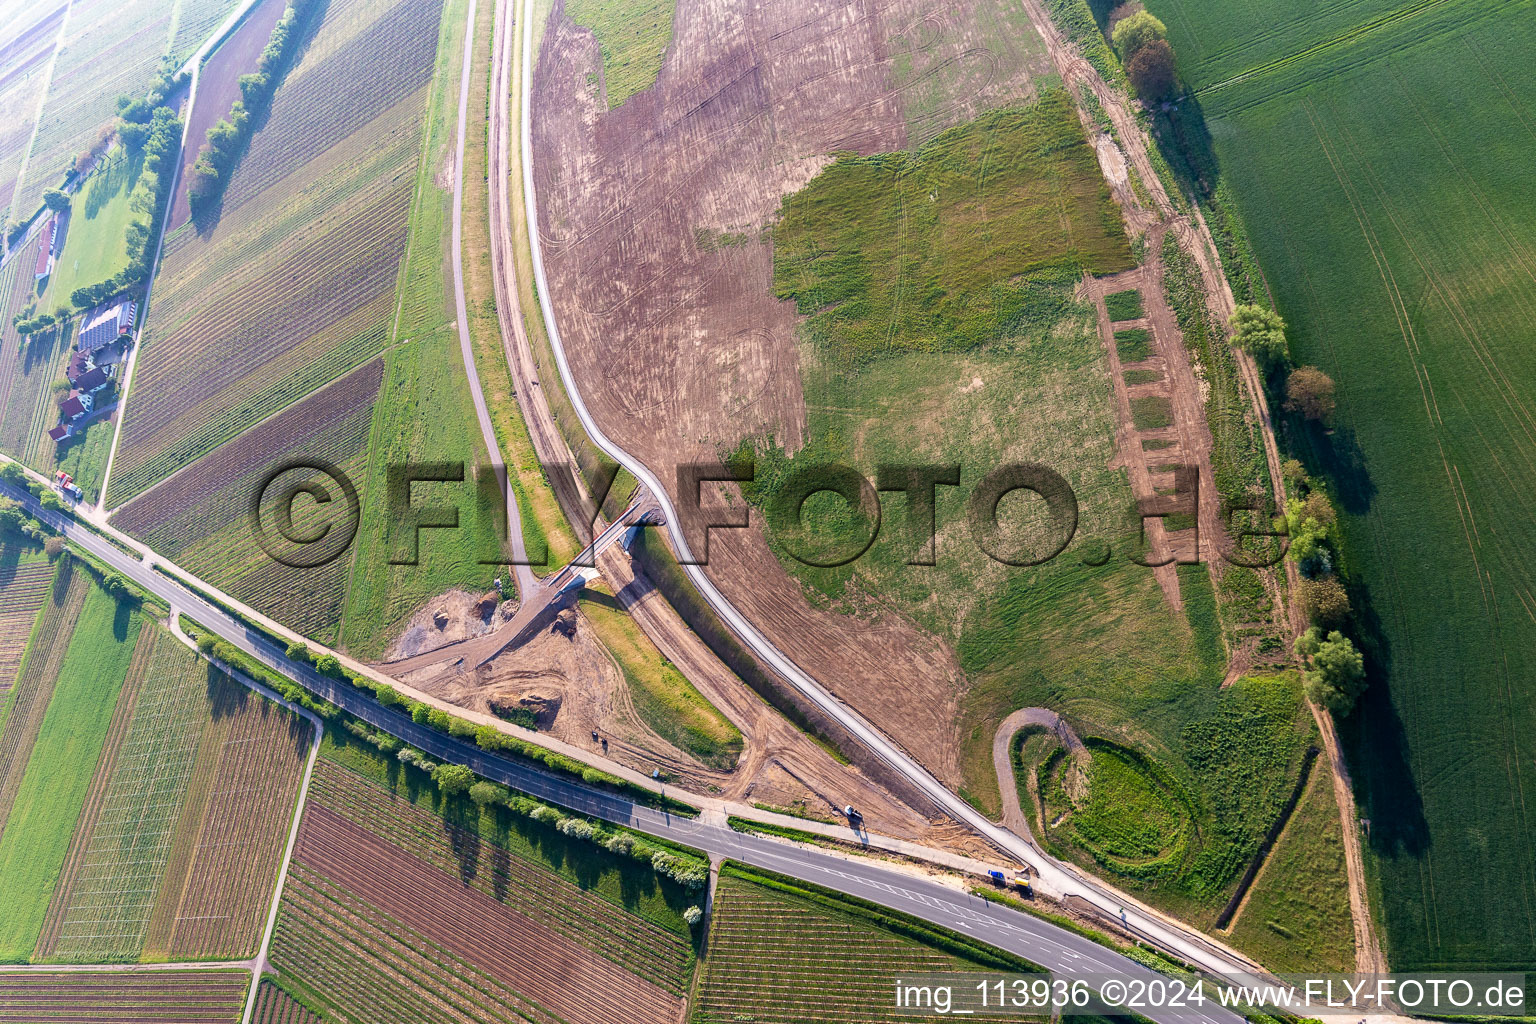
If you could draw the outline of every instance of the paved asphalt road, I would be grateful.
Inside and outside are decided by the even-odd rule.
[[[361,719],[442,760],[466,764],[481,775],[550,802],[642,832],[847,893],[968,935],[1066,975],[1109,972],[1149,980],[1158,977],[1146,968],[1094,942],[1029,915],[870,861],[799,847],[642,806],[482,751],[477,747],[413,722],[408,716],[383,707],[362,692],[287,659],[283,649],[74,520],[43,509],[31,494],[0,483],[0,493],[22,501],[30,512],[64,534],[73,543],[264,664],[292,678]],[[1143,1015],[1162,1024],[1241,1024],[1240,1015],[1209,1005],[1205,1009],[1145,1010]],[[891,992],[870,992],[870,1000],[888,1000]]]

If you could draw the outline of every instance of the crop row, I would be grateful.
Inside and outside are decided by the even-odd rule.
[[[263,981],[253,1011],[252,1021],[256,1024],[320,1024],[320,1017],[296,1001],[282,989],[268,981]]]
[[[311,726],[289,712],[221,676],[213,701],[212,718],[231,720],[212,771],[214,783],[196,831],[184,888],[180,891],[169,947],[177,958],[239,956],[250,952],[270,904],[271,894],[293,811],[293,804],[311,735]],[[188,827],[185,814],[178,829]]]
[[[71,12],[71,41],[60,54],[29,156],[25,180],[16,194],[15,211],[26,215],[40,205],[43,190],[59,184],[64,171],[75,155],[94,141],[95,133],[114,119],[113,102],[118,94],[141,95],[154,75],[157,61],[164,49],[168,11],[151,0],[108,3],[89,13]],[[88,24],[84,32],[73,32],[74,25]],[[93,25],[89,20],[93,14],[101,16]]]
[[[0,589],[4,607],[0,612],[0,699],[9,691],[13,683],[40,608],[51,593],[54,567],[51,563],[37,562],[18,567]]]
[[[206,671],[199,659],[168,635],[157,632],[150,657],[135,660],[128,685],[138,690],[126,734],[115,753],[79,857],[72,855],[52,904],[39,951],[68,960],[100,960],[139,954],[164,871],[207,714]]]
[[[271,951],[273,964],[334,1007],[343,1018],[361,1024],[395,1024],[401,1020],[425,1024],[483,1024],[487,1022],[557,1024],[559,1020],[468,963],[348,893],[334,887],[299,862],[291,866]]]
[[[624,970],[571,939],[528,918],[443,870],[425,863],[342,817],[317,806],[309,809],[293,856],[344,888],[541,1005],[568,1020],[663,1022],[676,1019],[679,998]]]
[[[0,975],[0,1021],[67,1022],[74,1024],[101,1020],[105,1024],[229,1024],[240,1019],[250,976],[243,972],[160,972],[136,974],[111,972],[55,974],[35,973]]]
[[[126,651],[130,656],[119,672],[102,675],[115,675],[120,685],[111,695],[110,717],[103,725],[92,756],[76,769],[89,777],[76,813],[71,818],[71,836],[64,840],[65,849],[60,851],[61,866],[51,896],[46,901],[39,932],[33,935],[33,959],[56,959],[55,943],[71,902],[73,886],[90,849],[91,839],[108,791],[116,759],[128,735],[140,688],[145,681],[158,640],[157,630],[138,628],[129,645],[98,647],[84,654],[88,663],[96,658],[119,659]],[[92,633],[86,630],[91,601],[98,598],[110,605],[104,594],[91,593],[74,642],[90,642]],[[100,962],[124,958],[128,955],[114,944],[97,956],[87,958]],[[77,693],[69,704],[63,690],[56,686],[55,701],[62,707],[75,707],[84,695]],[[106,694],[91,694],[91,713],[108,702]],[[95,627],[96,636],[106,634],[99,619]],[[62,820],[68,813],[60,809],[57,816]]]
[[[399,0],[388,13],[380,16],[369,27],[315,65],[303,67],[287,81],[274,100],[270,120],[254,140],[224,199],[230,211],[258,196],[296,168],[351,135],[426,83],[433,76],[442,0]]]
[[[115,513],[114,522],[119,528],[146,539],[175,559],[197,535],[208,535],[233,518],[215,518],[213,528],[202,524],[218,511],[206,505],[208,498],[271,469],[275,460],[302,449],[305,455],[318,454],[336,463],[350,456],[349,445],[357,440],[351,423],[360,411],[370,414],[382,378],[383,361],[375,359],[299,404],[255,426],[235,440],[156,487]],[[245,514],[248,494],[240,493],[238,514]]]
[[[682,937],[660,928],[596,895],[582,890],[547,869],[498,847],[492,852],[490,872],[475,870],[467,883],[523,915],[557,931],[604,956],[620,966],[677,994],[685,988],[690,952]],[[424,812],[396,796],[368,784],[344,769],[322,761],[316,768],[312,782],[312,800],[442,870],[459,873],[463,870],[459,851],[473,849],[482,842],[478,835]]]
[[[398,192],[347,220],[296,257],[299,266],[273,265],[250,277],[236,293],[223,296],[176,334],[146,346],[145,363],[123,431],[122,471],[128,494],[154,481],[138,479],[150,466],[153,479],[191,461],[230,436],[364,360],[385,344],[388,301],[375,301],[392,291],[405,238],[409,196]],[[331,352],[347,357],[345,366],[325,365]],[[365,343],[360,352],[337,342],[360,339]],[[283,357],[291,353],[309,365],[289,366]],[[350,320],[359,310],[368,310],[365,323]],[[343,336],[315,337],[338,328]],[[317,378],[313,372],[317,366],[328,372]]]
[[[896,1016],[887,996],[897,976],[921,972],[974,969],[955,957],[864,923],[725,875],[717,891],[709,945],[695,1019],[703,1024],[748,1019],[765,1024],[795,1024],[806,1019],[862,1024],[909,1019]]]

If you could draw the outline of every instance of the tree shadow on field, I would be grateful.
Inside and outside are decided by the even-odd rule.
[[[443,800],[441,808],[444,826],[444,831],[459,867],[459,876],[462,883],[469,884],[478,876],[481,849],[484,844],[479,831],[479,806],[464,798],[448,798]]]
[[[1304,439],[1306,448],[1313,452],[1314,474],[1323,476],[1333,484],[1334,495],[1340,508],[1351,516],[1365,515],[1371,509],[1377,490],[1367,466],[1365,456],[1352,427],[1341,426],[1329,432],[1314,423],[1297,422],[1290,428],[1293,434]]]
[[[1356,582],[1349,587],[1351,602],[1356,610],[1355,631],[1367,668],[1368,687],[1352,714],[1339,725],[1340,740],[1349,758],[1360,815],[1370,822],[1366,840],[1373,852],[1385,859],[1422,856],[1431,844],[1421,796],[1412,767],[1408,742],[1402,720],[1391,698],[1392,652],[1365,585]]]

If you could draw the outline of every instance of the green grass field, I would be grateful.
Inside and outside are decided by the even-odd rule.
[[[1172,403],[1169,398],[1161,396],[1142,396],[1131,400],[1132,421],[1137,430],[1144,430],[1164,428],[1172,425],[1173,421]]]
[[[113,714],[143,621],[138,614],[94,586],[87,596],[61,667],[24,775],[0,838],[0,873],[6,880],[0,911],[0,960],[12,962],[28,958],[33,951]]]
[[[1352,971],[1355,967],[1354,937],[1348,897],[1348,883],[1337,805],[1332,790],[1332,780],[1325,764],[1316,764],[1306,789],[1291,818],[1256,880],[1232,928],[1231,941],[1272,971]]]
[[[1131,328],[1115,332],[1114,337],[1117,355],[1122,363],[1131,363],[1143,361],[1151,356],[1150,332],[1142,328]]]
[[[672,25],[676,0],[569,0],[564,9],[567,18],[591,31],[596,39],[602,56],[603,79],[609,108],[619,106],[632,95],[650,87],[656,80],[672,38]]]
[[[1030,809],[1029,779],[1045,804],[1044,844],[1054,853],[1088,867],[1203,928],[1212,926],[1294,789],[1311,735],[1310,717],[1302,706],[1296,675],[1242,677],[1230,686],[1212,691],[1186,684],[1164,697],[1154,692],[1123,697],[1116,713],[1127,716],[1115,729],[1085,736],[1088,751],[1079,759],[1069,758],[1052,736],[1026,737],[1016,765],[1022,802]],[[1067,707],[1089,705],[1086,694],[1074,697]],[[1320,892],[1336,879],[1317,879]]]
[[[802,329],[826,363],[855,368],[884,353],[969,351],[1037,324],[1038,311],[1025,275],[1116,271],[1132,265],[1120,219],[1066,93],[1052,90],[1032,106],[995,111],[943,133],[915,151],[840,158],[803,189],[784,200],[781,219],[773,230],[776,295],[793,300],[806,319]]]
[[[736,765],[744,742],[738,729],[713,707],[661,653],[609,593],[588,588],[582,594],[579,607],[619,666],[639,717],[662,737],[709,766],[728,770]]]
[[[69,302],[71,293],[77,288],[105,281],[127,266],[126,228],[136,216],[129,206],[129,197],[142,171],[143,154],[131,155],[119,144],[105,156],[73,197],[65,245],[49,278],[45,308]]]
[[[109,772],[95,782],[101,796],[86,835],[86,815],[81,818],[78,861],[63,877],[53,899],[38,953],[49,961],[104,962],[138,959],[175,835],[204,726],[209,719],[209,692],[215,677],[204,661],[160,627],[148,624],[141,632],[140,644],[150,648],[133,662],[135,698],[124,736],[115,744]]]
[[[1395,970],[1525,968],[1536,937],[1536,828],[1520,769],[1536,756],[1536,673],[1524,652],[1536,645],[1536,583],[1530,568],[1536,537],[1525,503],[1535,484],[1536,266],[1529,241],[1536,229],[1533,168],[1536,23],[1527,4],[1504,5],[1476,0],[1394,6],[1382,1],[1317,9],[1207,0],[1151,0],[1197,93],[1221,183],[1234,196],[1299,362],[1318,365],[1338,382],[1337,430],[1326,436],[1290,426],[1311,470],[1333,476],[1356,594],[1370,603],[1363,641],[1373,687],[1344,730],[1362,815],[1371,819],[1367,863],[1388,954]]]

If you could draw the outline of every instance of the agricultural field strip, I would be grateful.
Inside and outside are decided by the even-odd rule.
[[[600,896],[582,891],[561,877],[509,850],[504,871],[498,864],[488,878],[478,874],[470,883],[515,911],[602,954],[620,966],[679,994],[686,985],[687,947],[681,938],[622,909]],[[345,769],[322,760],[317,766],[311,784],[311,803],[336,813],[407,851],[424,862],[451,873],[459,869],[454,844],[483,842],[479,836],[430,816],[397,797],[361,781]],[[562,914],[550,910],[559,905]]]
[[[0,589],[0,596],[4,602],[4,609],[0,611],[0,699],[9,691],[14,681],[40,610],[47,599],[52,587],[54,565],[49,561],[18,566]]]
[[[237,1021],[250,981],[246,971],[223,974],[172,971],[137,974],[118,972],[48,974],[46,967],[33,974],[0,974],[0,1020],[68,1024],[100,1021],[106,1024],[233,1024]]]
[[[125,677],[110,718],[81,808],[73,823],[70,837],[31,957],[39,962],[54,959],[57,934],[70,904],[72,887],[77,879],[78,869],[88,850],[92,833],[105,796],[117,755],[129,731],[140,687],[143,683],[156,646],[157,635],[155,629],[141,629],[125,672]],[[100,962],[123,956],[114,949],[83,958]]]
[[[90,587],[87,573],[64,570],[55,584],[54,595],[57,600],[45,610],[27,652],[18,682],[5,699],[3,727],[0,731],[0,837],[4,829],[27,766],[78,616]]]
[[[206,517],[221,508],[231,522],[233,511],[223,505],[232,493],[238,496],[239,515],[246,513],[242,488],[268,470],[271,460],[302,447],[307,451],[313,439],[360,413],[369,413],[382,378],[383,360],[377,358],[311,396],[304,402],[247,430],[238,440],[220,447],[218,451],[189,465],[114,512],[113,521],[118,528],[141,538],[161,553],[176,560],[187,542],[180,536],[189,516]],[[328,449],[322,453],[330,458],[340,453]]]
[[[246,159],[225,194],[225,207],[229,212],[254,199],[343,139],[354,137],[358,131],[427,84],[434,72],[441,4],[438,0],[399,0],[377,22],[319,64],[306,63],[291,73],[273,100],[270,122],[254,139]]]
[[[328,1001],[344,1000],[343,1012],[356,1000],[352,993],[366,992],[380,1013],[394,1012],[394,1019],[434,1024],[463,1024],[484,1021],[487,1010],[493,1019],[555,1024],[561,1021],[474,966],[295,862],[290,875],[270,956],[281,971],[330,994]],[[460,985],[443,986],[442,978],[454,977]]]
[[[24,180],[17,184],[15,208],[29,213],[40,205],[43,189],[59,183],[64,165],[94,140],[94,133],[114,118],[113,101],[118,94],[142,95],[153,76],[159,56],[164,53],[168,14],[152,17],[163,7],[152,0],[119,0],[99,6],[109,12],[92,24],[89,14],[71,10],[68,41],[58,58],[27,160]]]
[[[954,970],[966,966],[955,957],[875,930],[867,923],[837,920],[834,911],[809,906],[741,880],[725,877],[718,886],[710,935],[710,953],[703,970],[697,1006],[701,1021],[742,1019],[794,1022],[813,1012],[817,1021],[875,1024],[875,1008],[868,995],[873,985],[888,981],[881,972],[906,973]]]
[[[158,362],[151,354],[138,393],[150,402],[136,401],[126,423],[117,497],[132,495],[263,418],[381,351],[398,271],[396,255],[404,250],[420,136],[406,115],[420,116],[420,95],[434,67],[436,34],[423,29],[438,18],[439,6],[430,0],[403,0],[381,24],[412,46],[401,59],[382,63],[386,72],[355,67],[346,79],[391,103],[376,110],[339,102],[328,61],[309,73],[296,73],[278,93],[268,125],[255,138],[225,197],[225,218],[236,211],[246,181],[253,197],[298,188],[305,204],[315,203],[301,170],[338,159],[326,148],[346,138],[365,158],[316,181],[324,189],[350,184],[349,194],[329,207],[308,205],[317,218],[328,214],[335,226],[301,225],[295,232],[313,265],[310,274],[295,270],[292,238],[271,230],[236,239],[236,244],[265,240],[276,248],[253,270],[249,265],[230,275],[238,290],[210,306],[208,290],[194,287],[202,278],[169,259],[163,272],[174,294],[183,275],[192,278],[188,301],[203,314],[191,320],[176,311],[177,297],[169,296],[168,325]],[[272,336],[283,340],[262,369],[254,373],[239,339],[249,333],[255,346],[271,350]],[[212,260],[184,229],[187,251],[207,267],[239,256],[215,240]],[[202,351],[204,339],[234,331],[236,339],[224,341],[231,358],[211,361]],[[313,107],[339,112],[334,133],[299,116]],[[182,383],[195,378],[209,399],[184,409]],[[350,41],[345,52],[372,62],[379,58],[364,47],[381,41],[370,36]],[[308,285],[302,296],[283,295],[278,283],[296,280]],[[258,318],[251,307],[274,291],[277,296]],[[385,132],[374,131],[373,119],[391,113]],[[259,215],[282,203],[280,195],[254,211]],[[366,324],[353,311],[367,308]]]
[[[144,683],[140,687],[128,736],[117,754],[105,797],[90,837],[90,844],[71,891],[71,900],[55,949],[63,957],[87,956],[106,940],[108,951],[141,947],[165,865],[201,735],[206,674],[201,661],[167,638],[161,637]]]
[[[270,905],[270,898],[293,812],[293,799],[301,779],[309,740],[309,724],[226,678],[222,682],[246,723],[231,731],[223,743],[215,771],[218,784],[209,796],[187,879],[179,901],[170,947],[177,956],[191,958],[246,955],[253,949]],[[263,798],[253,812],[253,794],[263,794]]]
[[[293,290],[287,269],[253,275],[246,288],[270,295],[270,300],[229,296],[209,314],[221,322],[205,323],[200,317],[159,344],[148,343],[126,426],[118,483],[138,491],[377,353],[383,347],[388,300],[396,269],[389,261],[373,258],[375,245],[387,250],[405,240],[407,207],[398,191],[388,204],[377,204],[324,238],[310,251],[317,264],[292,270],[304,284]],[[244,354],[275,336],[285,341],[268,349],[268,361],[254,369]],[[220,361],[210,366],[206,338],[220,337]],[[187,403],[188,392],[208,398]],[[222,322],[238,316],[244,324]]]
[[[269,981],[263,981],[250,1019],[253,1024],[319,1024],[319,1018],[311,1011],[295,1002],[285,991]]]
[[[262,551],[247,525],[249,498],[262,472],[297,457],[326,459],[348,474],[360,472],[371,428],[374,404],[382,377],[383,359],[375,359],[294,406],[271,417],[156,486],[113,514],[114,525],[136,536],[157,551],[240,600],[324,643],[333,639],[324,632],[339,619],[344,596],[345,566],[335,563],[312,570],[279,565]]]
[[[601,1024],[610,1020],[665,1021],[674,1017],[680,993],[673,996],[551,929],[547,929],[445,871],[428,864],[344,818],[317,806],[307,812],[294,858],[391,916],[424,931],[428,936],[562,1017]]]

